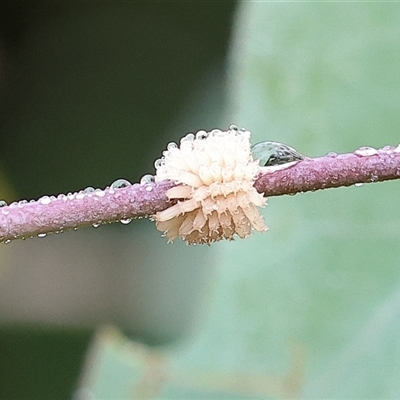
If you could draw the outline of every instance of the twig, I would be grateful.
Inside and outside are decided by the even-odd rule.
[[[8,243],[12,240],[37,236],[43,237],[50,233],[55,233],[86,226],[96,226],[117,221],[128,223],[132,219],[150,216],[167,208],[170,204],[165,194],[168,189],[175,185],[170,180],[159,183],[136,184],[116,189],[112,188],[89,190],[57,196],[44,196],[38,200],[29,202],[23,200],[0,208],[0,242]],[[395,148],[387,146],[383,149],[361,148],[352,153],[338,155],[332,154],[319,158],[309,158],[273,172],[267,168],[263,168],[255,183],[256,190],[268,197],[352,185],[359,183],[378,182],[400,178],[400,145]]]
[[[168,204],[168,200],[164,193],[173,186],[172,182],[165,181],[160,183],[134,184],[120,189],[107,188],[103,190],[83,191],[76,193],[62,194],[56,197],[52,196],[44,196],[36,201],[27,202],[23,200],[0,208],[0,242],[7,243],[15,239],[23,239],[36,236],[43,237],[50,233],[59,233],[64,231],[92,225],[96,227],[102,224],[119,221],[127,224],[134,218],[147,217],[166,208]]]
[[[333,153],[324,157],[316,158],[308,158],[288,168],[269,173],[262,172],[255,183],[256,189],[267,197],[332,188],[344,186],[351,186],[355,184],[377,182],[398,179],[400,178],[400,145],[395,148],[387,146],[378,150],[372,148],[366,147],[361,148],[352,153],[337,155]]]

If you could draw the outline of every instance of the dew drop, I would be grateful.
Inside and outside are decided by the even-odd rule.
[[[47,236],[47,234],[45,233],[40,233],[37,235],[39,238],[43,238]]]
[[[8,239],[4,241],[4,244],[9,244],[11,241],[11,239]]]
[[[86,187],[83,191],[83,193],[87,194],[91,193],[95,191],[95,188],[93,187],[87,186],[89,187]]]
[[[25,204],[28,204],[28,201],[26,200],[22,200],[18,202],[18,207],[20,208],[24,207]]]
[[[44,205],[50,204],[51,200],[49,197],[50,196],[44,196],[39,199],[39,203],[43,204]]]
[[[147,175],[143,175],[140,180],[140,184],[143,185],[156,182],[155,181],[155,177],[154,176],[150,174],[145,174]]]
[[[378,152],[375,148],[367,146],[364,146],[359,148],[353,153],[359,156],[370,156],[378,154]]]
[[[110,188],[113,189],[117,189],[124,188],[130,186],[131,186],[131,184],[128,180],[122,179],[118,179],[111,184]]]
[[[105,192],[100,189],[96,189],[94,193],[95,195],[99,197],[103,197],[105,196]]]
[[[101,224],[99,223],[94,223],[91,225],[95,228],[99,227]]]
[[[224,132],[219,129],[214,129],[210,132],[210,136],[217,137],[224,137],[226,134],[226,132]],[[235,131],[237,131],[237,126],[236,129],[232,129]]]
[[[370,177],[370,181],[373,182],[377,182],[379,178],[377,175],[373,175]]]
[[[167,149],[169,151],[170,151],[174,149],[177,149],[178,147],[176,143],[174,142],[170,142],[169,144],[168,142]]]
[[[182,142],[189,141],[194,141],[195,139],[195,135],[192,133],[188,133],[187,135],[181,138],[180,142],[182,145]]]
[[[129,224],[132,220],[131,218],[123,218],[119,220],[121,221],[120,222],[125,225]]]
[[[238,131],[238,127],[235,125],[233,124],[229,126],[229,130],[232,131]]]
[[[7,202],[3,200],[0,200],[0,207],[4,207],[7,206]]]
[[[339,155],[335,152],[328,152],[326,155],[326,157],[335,158]]]
[[[386,145],[381,148],[380,149],[380,150],[385,151],[392,151],[394,149],[393,146],[390,145]]]
[[[209,133],[208,132],[204,130],[201,130],[196,133],[196,139],[201,140],[202,140],[206,139],[209,135]]]
[[[154,165],[155,168],[157,169],[161,168],[161,167],[164,163],[164,159],[160,158],[160,159],[155,160]]]
[[[359,187],[363,186],[363,183],[355,183],[355,185],[353,186]]]

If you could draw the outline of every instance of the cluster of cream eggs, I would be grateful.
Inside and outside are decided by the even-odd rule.
[[[176,143],[169,143],[161,158],[155,161],[156,172],[155,181],[159,182],[168,179],[174,181],[177,185],[167,191],[166,195],[173,202],[172,206],[155,215],[157,229],[163,232],[170,241],[178,237],[191,244],[204,243],[208,244],[223,239],[232,240],[236,234],[242,238],[248,237],[254,229],[261,232],[268,229],[258,209],[266,204],[266,200],[254,187],[254,182],[260,169],[259,162],[254,160],[251,153],[250,132],[244,129],[240,130],[232,124],[227,131],[216,129],[209,132],[202,130],[194,134],[190,133],[181,139],[179,147]]]

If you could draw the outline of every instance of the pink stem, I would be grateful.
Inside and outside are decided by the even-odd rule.
[[[0,208],[0,242],[8,243],[14,239],[36,236],[42,237],[51,232],[60,232],[90,225],[97,226],[102,223],[108,223],[118,221],[128,223],[133,218],[145,217],[167,208],[168,200],[164,194],[174,184],[167,181],[159,183],[135,184],[122,188],[117,189],[107,188],[103,190],[98,189],[89,193],[81,192],[55,197],[44,196],[38,200],[29,202],[24,201],[16,202]]]
[[[133,219],[152,215],[166,208],[170,205],[165,194],[168,189],[174,186],[173,182],[166,181],[159,183],[136,184],[118,189],[108,188],[91,192],[81,192],[55,197],[44,196],[38,200],[29,202],[21,201],[0,208],[0,242],[7,243],[14,239],[36,236],[40,237],[52,232],[57,232],[92,225],[117,221],[128,222]],[[400,179],[400,147],[376,150],[369,148],[358,150],[354,153],[328,156],[313,159],[309,158],[283,169],[272,172],[262,171],[255,182],[255,186],[259,192],[268,197],[351,185],[396,179]]]
[[[352,153],[314,158],[308,158],[288,168],[276,171],[272,173],[261,173],[255,182],[255,186],[258,191],[268,197],[303,192],[312,191],[343,186],[350,186],[359,183],[367,183],[398,179],[400,178],[400,146],[396,148],[387,150],[365,150],[365,153],[361,150]]]

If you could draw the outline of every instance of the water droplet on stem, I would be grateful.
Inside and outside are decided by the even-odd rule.
[[[335,152],[328,152],[326,155],[326,157],[335,158],[339,155]]]
[[[131,186],[131,184],[128,180],[122,179],[118,179],[111,184],[110,188],[113,189],[117,189],[126,187]]]
[[[150,174],[145,174],[147,175],[142,176],[140,180],[140,184],[143,185],[156,182],[155,181],[155,177],[154,176]]]
[[[358,156],[370,156],[378,154],[378,152],[375,148],[367,146],[363,146],[355,150],[354,154],[355,154]]]

